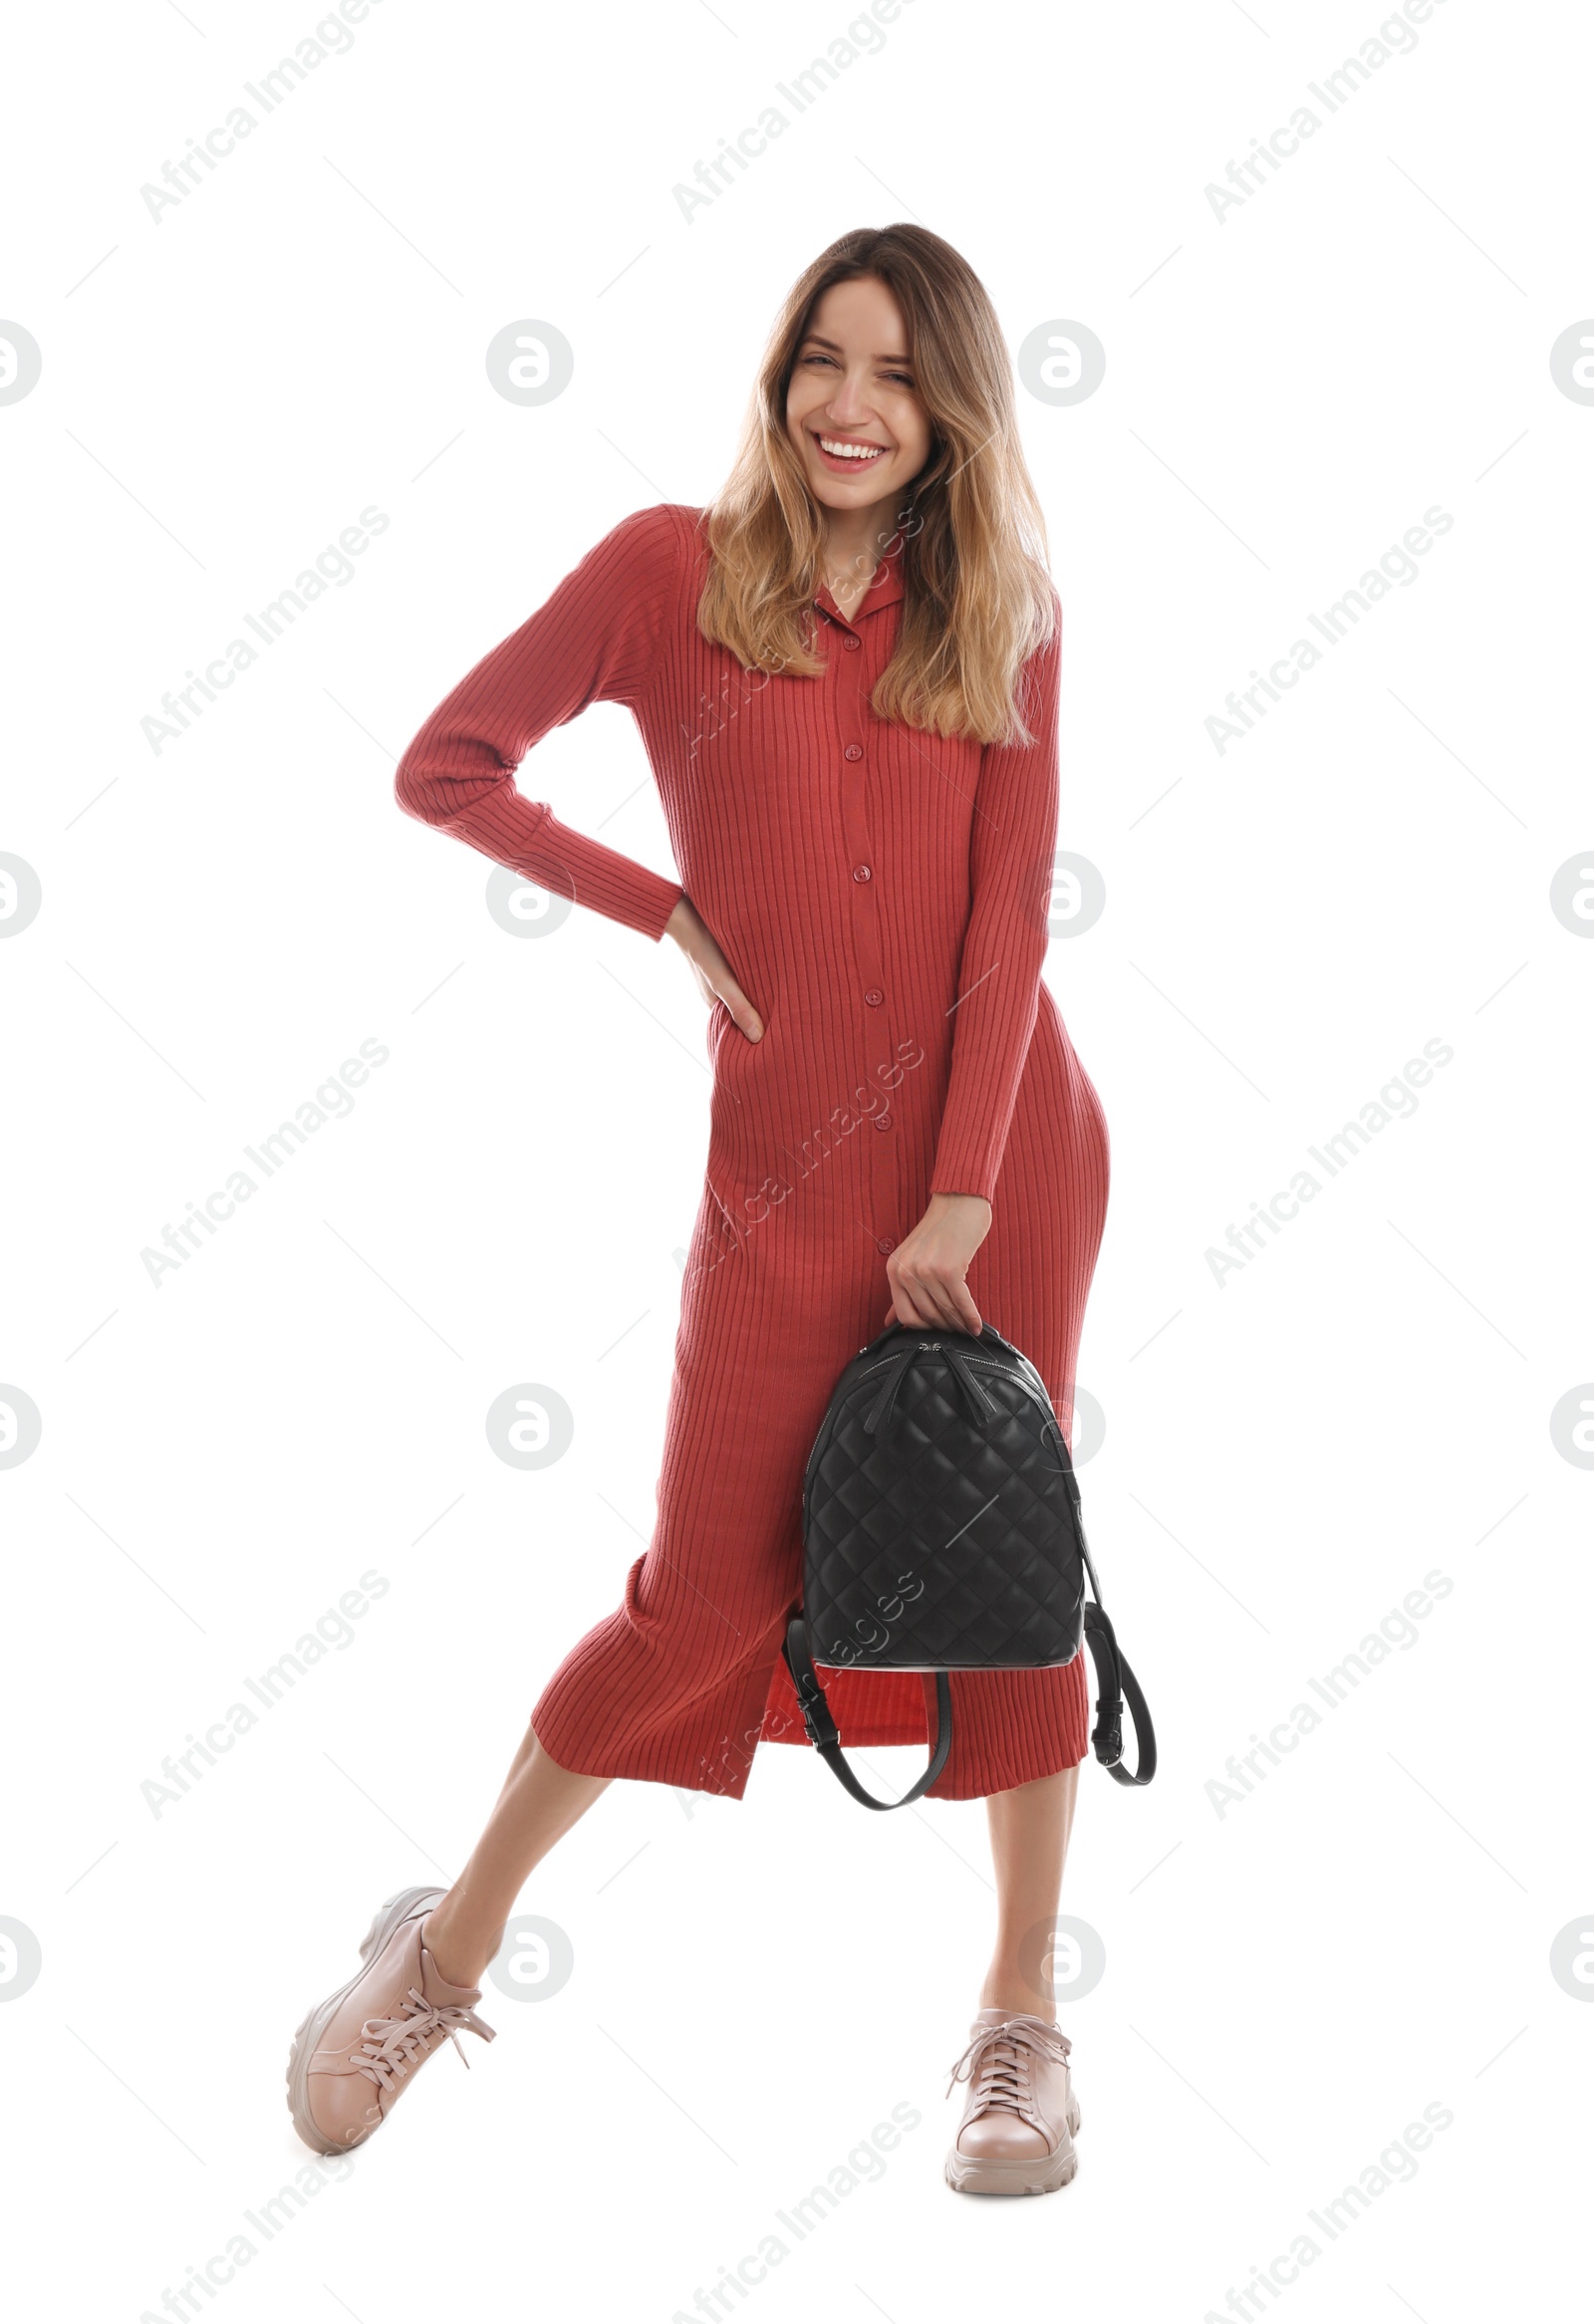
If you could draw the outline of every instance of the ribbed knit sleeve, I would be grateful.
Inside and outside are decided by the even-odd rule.
[[[1058,731],[1062,609],[1054,591],[1054,635],[1023,665],[1020,696],[1025,722],[1036,738],[1029,745],[987,745],[982,752],[970,843],[971,905],[960,958],[948,1087],[936,1147],[930,1191],[971,1193],[992,1201],[1039,1001],[1039,986],[1049,941],[1048,922],[1059,806]]]
[[[648,692],[675,610],[684,546],[679,521],[667,503],[627,516],[559,583],[544,605],[476,664],[433,711],[409,743],[397,770],[394,795],[404,812],[449,834],[545,888],[659,940],[683,889],[677,884],[560,822],[547,803],[530,801],[515,785],[515,769],[540,738],[600,699],[635,707]]]

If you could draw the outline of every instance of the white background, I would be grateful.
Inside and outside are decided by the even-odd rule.
[[[1554,2306],[1588,2173],[1587,2051],[1594,2015],[1550,1976],[1552,1938],[1594,1906],[1583,1761],[1591,1474],[1551,1441],[1552,1408],[1593,1374],[1586,1205],[1590,944],[1552,914],[1551,877],[1586,845],[1591,408],[1557,387],[1549,349],[1594,307],[1587,252],[1589,20],[1571,6],[1445,4],[1335,113],[1307,92],[1380,29],[1373,6],[908,7],[800,116],[775,91],[848,30],[847,13],[666,6],[560,12],[390,0],[157,224],[140,193],[316,26],[310,7],[138,4],[33,13],[12,27],[3,310],[44,352],[38,387],[0,412],[10,686],[0,844],[43,884],[39,916],[0,949],[9,1106],[2,1380],[38,1406],[40,1444],[0,1476],[9,1629],[2,1914],[38,1938],[42,1973],[1,2008],[17,2312],[138,2318],[243,2230],[258,2254],[204,2304],[226,2319],[675,2314],[775,2230],[790,2256],[714,2314],[871,2320],[1037,2312],[1199,2320],[1305,2230],[1324,2252],[1267,2310],[1449,2324]],[[1084,2115],[1077,2183],[1039,2202],[959,2200],[939,2176],[993,1904],[979,1802],[866,1816],[807,1751],[764,1747],[743,1802],[618,1784],[526,1889],[576,1955],[560,1993],[482,2002],[498,2040],[434,2062],[388,2129],[268,2242],[243,2220],[307,2166],[282,2100],[288,2039],[392,1891],[459,1868],[552,1667],[617,1598],[647,1534],[709,1096],[702,1002],[678,953],[579,910],[548,941],[515,940],[485,910],[489,861],[399,815],[393,766],[428,709],[628,510],[717,490],[770,321],[791,279],[838,233],[917,218],[975,265],[1014,351],[1043,322],[1079,320],[1106,346],[1104,385],[1074,407],[1019,397],[1065,617],[1061,841],[1106,881],[1100,922],[1053,945],[1047,975],[1110,1122],[1113,1192],[1079,1368],[1106,1427],[1080,1478],[1110,1607],[1153,1699],[1164,1765],[1144,1794],[1087,1769],[1063,1902],[1106,1945],[1102,1982],[1063,2010]],[[605,705],[543,744],[521,787],[667,874],[664,827],[630,717]],[[139,1256],[370,1037],[392,1054],[337,1119],[156,1289]],[[371,505],[389,528],[234,687],[156,754],[139,724]],[[1204,722],[1438,505],[1453,527],[1254,731],[1219,755]],[[1436,1568],[1453,1591],[1283,1764],[1220,1815],[1206,1787]],[[140,1789],[372,1568],[390,1587],[286,1698],[158,1816]],[[1455,1058],[1245,1268],[1215,1282],[1206,1254],[1436,1038]],[[529,1473],[494,1457],[483,1416],[506,1386],[556,1386],[576,1416],[569,1454]],[[576,350],[569,390],[533,409],[493,392],[486,344],[521,317],[554,322]],[[1307,2221],[1435,2103],[1455,2120],[1334,2243]],[[801,2242],[776,2221],[899,2105],[924,2119]],[[1322,129],[1220,222],[1204,189],[1307,103]],[[790,129],[688,222],[673,188],[775,103]],[[921,1763],[909,1749],[862,1756],[893,1787]]]

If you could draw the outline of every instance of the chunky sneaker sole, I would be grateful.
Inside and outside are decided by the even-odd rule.
[[[1038,2195],[1054,2192],[1068,2185],[1077,2174],[1078,2160],[1073,2141],[1080,2128],[1081,2116],[1077,2101],[1071,2100],[1066,2118],[1065,2136],[1050,2154],[1000,2160],[966,2156],[954,2146],[946,2156],[944,2175],[947,2183],[955,2192],[1003,2195]]]
[[[309,2010],[294,2034],[286,2075],[287,2101],[296,2133],[314,2151],[325,2155],[349,2151],[343,2143],[332,2140],[315,2123],[309,2108],[306,2079],[310,2061],[317,2053],[322,2037],[344,1999],[402,1923],[422,1908],[428,1910],[447,1893],[441,1886],[408,1888],[397,1894],[380,1907],[360,1946],[361,1965],[343,1985]]]

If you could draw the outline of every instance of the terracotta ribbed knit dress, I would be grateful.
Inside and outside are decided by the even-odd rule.
[[[1102,1110],[1041,975],[1057,823],[1059,635],[1023,673],[1028,748],[943,740],[875,717],[869,695],[895,650],[909,543],[885,560],[851,619],[821,589],[814,627],[823,676],[751,674],[695,627],[708,553],[694,508],[664,503],[626,517],[440,704],[407,747],[395,782],[401,807],[541,885],[658,940],[684,886],[766,1028],[753,1044],[716,1003],[705,1030],[714,1073],[705,1181],[685,1267],[655,1533],[627,1575],[622,1606],[573,1647],[530,1714],[542,1745],[566,1769],[743,1795],[757,1740],[807,1741],[779,1645],[800,1591],[802,1469],[838,1374],[888,1320],[887,1252],[919,1222],[932,1190],[986,1195],[994,1221],[967,1274],[979,1312],[1036,1363],[1070,1435],[1075,1354],[1106,1211],[1110,1155]],[[540,737],[599,699],[631,708],[653,764],[681,886],[571,829],[516,788],[515,768]],[[954,1744],[930,1797],[984,1796],[1081,1761],[1088,1745],[1084,1654],[1062,1671],[952,1675]],[[925,1743],[932,1678],[850,1670],[823,1674],[844,1744]]]

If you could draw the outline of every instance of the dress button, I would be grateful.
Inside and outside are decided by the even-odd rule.
[[[887,1111],[874,1116],[874,1125],[877,1130],[882,1131],[888,1130],[892,1125],[892,1115]]]
[[[852,876],[855,882],[862,883],[868,883],[872,878],[872,869],[868,864],[855,866]]]
[[[843,638],[844,650],[858,650],[860,644],[859,639],[855,636],[849,634]]]
[[[844,755],[847,760],[855,762],[862,759],[864,754],[862,746],[854,743],[846,746]]]
[[[866,1004],[874,1007],[882,1004],[884,997],[882,989],[877,987],[872,987],[865,992],[864,997]]]
[[[881,1235],[877,1240],[877,1247],[883,1254],[888,1254],[896,1247],[894,1238],[888,1235]]]

